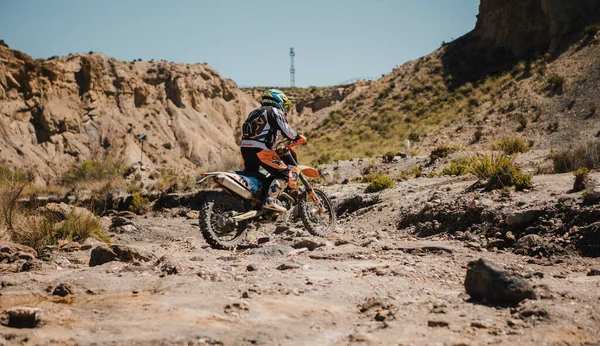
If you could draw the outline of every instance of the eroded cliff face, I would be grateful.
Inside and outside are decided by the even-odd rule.
[[[539,51],[546,51],[555,52],[563,47],[572,35],[587,25],[600,20],[600,1],[596,0],[481,0],[480,11],[474,34],[480,37],[485,42],[493,46],[509,50],[517,57],[525,57]]]
[[[124,62],[99,54],[78,54],[46,60],[35,60],[21,52],[0,46],[0,164],[32,170],[45,182],[59,176],[71,165],[87,159],[120,159],[127,165],[140,160],[141,150],[137,135],[145,133],[148,137],[142,158],[144,163],[180,169],[195,169],[199,166],[226,164],[238,160],[237,132],[247,114],[257,103],[232,82],[221,77],[209,66],[201,64],[189,65],[164,62]]]

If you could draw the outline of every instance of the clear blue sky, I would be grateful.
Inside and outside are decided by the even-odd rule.
[[[378,77],[389,72],[396,66],[429,53],[439,47],[442,41],[448,41],[461,36],[474,28],[480,0],[284,0],[276,1],[254,0],[108,0],[95,1],[74,0],[0,0],[0,37],[12,48],[20,50],[36,58],[44,58],[76,52],[101,52],[121,60],[158,59],[188,63],[207,62],[223,76],[232,79],[240,85],[260,85],[289,86],[289,47],[295,47],[296,86],[331,85],[356,77]]]

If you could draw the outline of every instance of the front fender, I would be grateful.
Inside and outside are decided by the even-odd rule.
[[[304,176],[311,178],[317,178],[319,177],[319,173],[317,169],[307,166],[298,166]]]

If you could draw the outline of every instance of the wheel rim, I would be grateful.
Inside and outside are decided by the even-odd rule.
[[[315,190],[315,196],[323,208],[322,213],[320,210],[319,205],[315,204],[311,197],[308,197],[306,208],[309,220],[316,227],[320,229],[326,229],[330,226],[332,222],[332,218],[331,214],[332,212],[331,207],[319,192]]]
[[[211,216],[211,222],[214,234],[222,241],[230,241],[236,238],[242,229],[241,225],[232,220],[233,217],[244,211],[237,205],[228,201],[216,201],[213,205]]]

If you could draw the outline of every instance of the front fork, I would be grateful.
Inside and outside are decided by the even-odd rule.
[[[306,193],[310,196],[314,204],[318,206],[319,210],[320,213],[324,212],[324,207],[316,196],[311,186],[305,178],[302,173],[301,174],[300,172],[299,177],[305,187],[305,189]]]

